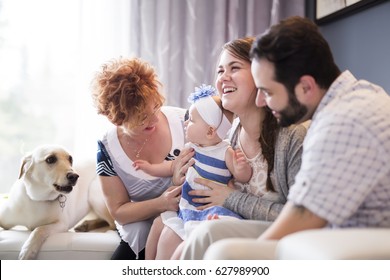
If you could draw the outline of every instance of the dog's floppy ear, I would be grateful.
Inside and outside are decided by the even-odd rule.
[[[31,154],[26,156],[25,156],[22,161],[22,163],[20,169],[19,175],[19,179],[25,174],[27,170],[31,167],[32,163],[32,156]]]

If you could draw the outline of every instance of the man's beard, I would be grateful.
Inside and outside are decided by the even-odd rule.
[[[289,94],[289,103],[288,107],[284,109],[285,110],[279,112],[280,116],[278,120],[280,126],[285,127],[286,127],[299,122],[307,113],[308,109],[298,101],[295,95],[296,94]]]

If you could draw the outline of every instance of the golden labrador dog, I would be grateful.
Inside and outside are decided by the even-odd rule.
[[[77,167],[77,171],[73,169],[73,158],[63,147],[56,145],[45,145],[37,148],[23,159],[20,171],[19,178],[11,188],[8,199],[0,204],[0,227],[7,229],[20,225],[26,227],[32,231],[29,237],[23,245],[18,259],[35,259],[44,241],[53,233],[65,232],[72,228],[78,223],[92,210],[96,213],[99,221],[87,221],[74,230],[79,231],[88,231],[93,227],[101,225],[100,221],[107,222],[111,228],[115,228],[114,222],[105,205],[103,194],[95,170],[95,166],[93,162],[83,164]]]

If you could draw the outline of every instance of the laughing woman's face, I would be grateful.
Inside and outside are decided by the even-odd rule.
[[[245,112],[248,108],[248,104],[252,104],[249,106],[255,106],[256,89],[251,72],[251,63],[233,56],[228,50],[224,50],[221,55],[217,71],[217,77],[215,85],[222,99],[223,107],[236,114],[240,114],[241,112]]]

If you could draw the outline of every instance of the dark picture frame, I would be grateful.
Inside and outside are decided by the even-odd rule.
[[[314,12],[315,20],[317,24],[323,24],[328,23],[346,16],[357,12],[370,7],[386,0],[315,0],[315,7]]]

